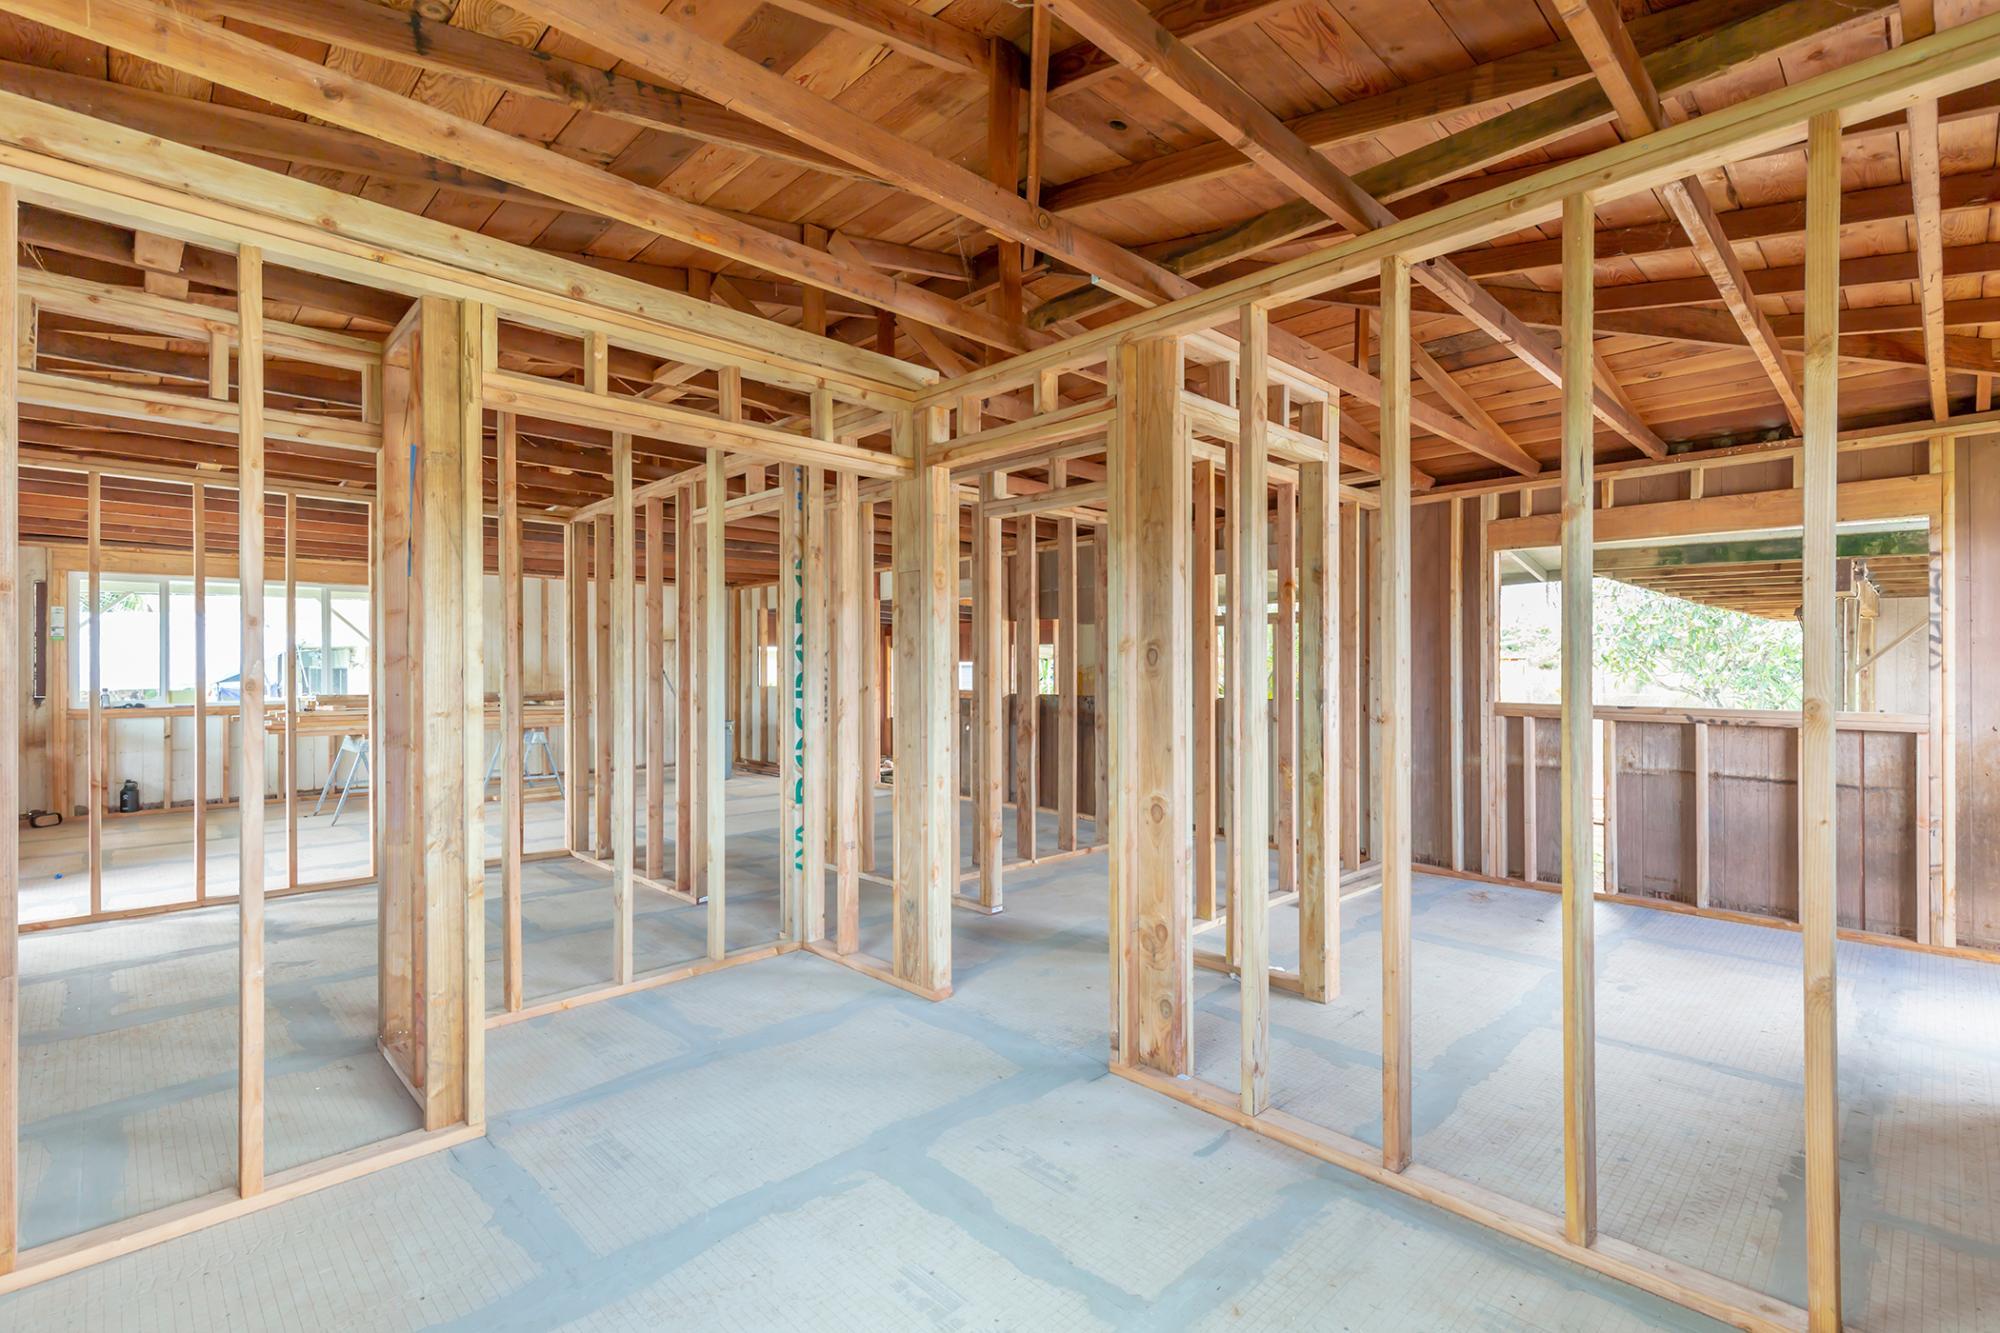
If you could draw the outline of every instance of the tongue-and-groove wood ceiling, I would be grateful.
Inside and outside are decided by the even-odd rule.
[[[1077,34],[1087,28],[1111,49],[1147,20],[1131,0],[1049,0],[1046,114],[1036,115],[1033,9],[997,1],[685,0],[662,12],[655,0],[184,0],[174,6],[246,51],[272,51],[504,135],[507,140],[727,216],[743,239],[716,252],[623,219],[563,181],[480,154],[381,117],[305,116],[314,102],[244,75],[196,42],[167,64],[136,57],[115,43],[114,11],[164,10],[163,0],[0,0],[0,86],[492,235],[576,258],[857,342],[954,371],[1028,328],[1062,331],[1131,310],[1079,272],[1096,264],[1109,289],[1215,280],[1343,236],[1243,131],[1259,161],[1217,141],[1217,108],[1244,94],[1357,187],[1404,215],[1647,130],[1646,119],[1693,117],[1884,49],[1913,27],[1956,25],[2000,1],[1780,0],[1707,0],[1645,6],[1588,0],[1174,0],[1149,6],[1199,80],[1162,61],[1143,78]],[[1705,254],[1670,191],[1599,201],[1598,353],[1643,425],[1669,444],[1789,435],[1783,360],[1800,339],[1804,154],[1797,148],[1741,162],[1691,184],[1711,215]],[[1921,417],[1978,405],[2000,320],[2000,243],[1994,220],[1997,86],[1937,103],[1936,166],[1901,115],[1846,134],[1842,419],[1847,426]],[[1522,356],[1422,290],[1416,331],[1432,359],[1418,398],[1545,463],[1557,453],[1558,393]],[[1553,225],[1456,256],[1460,268],[1551,346],[1559,310]],[[138,285],[128,234],[31,214],[25,263]],[[276,270],[270,314],[303,323],[381,331],[397,316],[399,299]],[[1278,311],[1277,326],[1339,361],[1370,363],[1366,316],[1374,295],[1362,287]],[[1041,227],[1051,259],[1030,263],[1020,312],[1008,310],[993,224],[996,212]],[[1507,452],[1423,434],[1416,461],[1440,481],[1503,473]],[[993,108],[1021,117],[1011,194],[1038,194],[1042,219],[1020,199],[982,196]],[[228,262],[190,248],[183,274],[196,298],[229,302]],[[801,245],[826,251],[836,278],[822,296],[780,271]],[[1918,223],[1932,190],[1939,246],[1929,340]],[[1713,277],[1716,245],[1732,254],[1748,293],[1733,311]],[[1364,441],[1376,425],[1371,404],[1346,401],[1349,426]],[[1631,434],[1599,429],[1604,457],[1632,456]],[[683,47],[645,47],[656,26]]]

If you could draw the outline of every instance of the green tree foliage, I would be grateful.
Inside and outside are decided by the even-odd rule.
[[[1801,637],[1795,622],[1773,620],[1690,601],[1610,579],[1593,580],[1596,672],[1631,691],[1668,694],[1706,706],[1780,710],[1799,708],[1802,682]],[[1509,626],[1502,634],[1503,651],[1540,669],[1554,670],[1559,658],[1558,635],[1544,624]]]

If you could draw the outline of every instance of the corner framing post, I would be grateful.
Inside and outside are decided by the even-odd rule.
[[[635,796],[634,591],[635,513],[633,501],[633,452],[631,435],[616,431],[612,437],[613,502],[611,566],[607,578],[611,591],[610,624],[610,836],[613,873],[613,980],[620,985],[631,982],[634,965],[634,806]]]
[[[238,552],[241,634],[239,690],[241,703],[238,910],[239,914],[238,1191],[245,1199],[263,1191],[265,1170],[265,989],[264,924],[265,776],[264,677],[265,484],[262,259],[259,248],[244,245],[238,252],[239,355]],[[93,624],[93,655],[99,637]],[[98,477],[91,475],[93,502]]]
[[[507,1012],[518,1012],[523,1004],[522,892],[524,742],[522,712],[524,697],[522,532],[518,499],[518,434],[516,417],[505,412],[498,418],[499,542],[499,577],[502,595],[502,683],[501,716],[503,779],[501,875],[504,944],[503,969],[503,1001]]]
[[[1339,991],[1340,771],[1340,706],[1338,674],[1341,568],[1339,464],[1333,446],[1338,437],[1336,400],[1302,404],[1303,429],[1329,445],[1329,460],[1300,465],[1298,487],[1299,701],[1300,954],[1301,995],[1322,1004]]]
[[[12,1272],[18,1250],[19,1015],[18,933],[19,915],[19,823],[12,814],[20,808],[20,695],[17,683],[0,692],[0,815],[0,891],[0,1273]],[[0,353],[0,663],[20,663],[18,357]],[[13,185],[0,183],[0,255],[18,256],[18,204]],[[18,328],[19,266],[9,261],[0,274],[0,328]],[[203,488],[195,487],[198,504]]]
[[[1380,370],[1384,388],[1380,427],[1382,462],[1377,653],[1382,678],[1379,762],[1374,770],[1380,785],[1378,812],[1381,834],[1376,848],[1381,865],[1383,1072],[1383,1159],[1388,1170],[1402,1171],[1412,1159],[1410,894],[1411,890],[1411,621],[1410,282],[1410,263],[1400,256],[1383,261],[1381,281]]]
[[[1592,604],[1594,420],[1594,215],[1591,197],[1579,193],[1564,200],[1562,231],[1563,374],[1561,444],[1561,542],[1562,576],[1560,680],[1561,876],[1561,930],[1564,1093],[1563,1163],[1565,1235],[1575,1246],[1593,1245],[1597,1229],[1594,987],[1593,740],[1593,608]]]
[[[1841,186],[1841,130],[1839,114],[1828,111],[1809,122],[1807,162],[1803,472],[1803,689],[1799,745],[1800,907],[1803,959],[1806,1231],[1808,1326],[1816,1333],[1832,1333],[1842,1327],[1836,1002],[1837,876],[1835,707],[1841,684],[1835,646],[1835,532],[1837,493],[1839,238]]]
[[[1239,320],[1239,436],[1227,470],[1230,509],[1241,518],[1232,526],[1236,575],[1229,606],[1228,692],[1232,716],[1232,762],[1236,768],[1230,824],[1230,854],[1236,866],[1236,893],[1229,907],[1236,940],[1240,990],[1241,1039],[1240,1100],[1244,1114],[1259,1115],[1269,1104],[1269,911],[1271,848],[1271,713],[1269,653],[1271,634],[1266,598],[1269,567],[1268,492],[1269,455],[1268,312],[1262,305],[1246,304]]]
[[[1122,342],[1116,372],[1118,415],[1110,437],[1108,458],[1111,699],[1109,707],[1113,948],[1119,953],[1119,1063],[1175,1076],[1192,1072],[1192,952],[1190,936],[1189,753],[1184,730],[1158,721],[1186,717],[1191,706],[1189,558],[1192,445],[1182,404],[1183,352],[1178,337]]]
[[[913,463],[914,473],[893,483],[893,538],[896,725],[894,798],[898,851],[895,858],[893,912],[893,968],[897,978],[936,994],[948,993],[951,983],[951,900],[958,875],[953,853],[957,803],[952,764],[956,698],[958,509],[949,469],[928,464],[933,414],[919,410],[898,412],[891,427],[895,454]]]
[[[483,793],[484,751],[483,628],[478,611],[483,602],[482,409],[480,395],[482,316],[474,303],[424,296],[420,317],[418,381],[422,441],[417,480],[418,526],[417,585],[421,590],[421,753],[415,787],[422,838],[418,942],[422,953],[420,1088],[426,1129],[483,1121]]]

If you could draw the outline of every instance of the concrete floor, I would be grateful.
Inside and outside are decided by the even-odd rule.
[[[38,1244],[230,1186],[234,1181],[237,1038],[237,921],[233,906],[31,933],[20,939],[22,1244]],[[416,1107],[375,1047],[376,949],[372,889],[272,900],[266,907],[267,1168],[276,1171],[421,1127]]]
[[[1617,1329],[1714,1327],[1693,1315],[1327,1167],[1105,1074],[1103,861],[1095,857],[1009,873],[1006,914],[954,917],[957,995],[937,1006],[800,953],[493,1031],[489,1041],[489,1138],[0,1300],[0,1327],[515,1328],[1086,1328]],[[1610,906],[1599,915],[1603,1229],[1795,1301],[1802,1270],[1796,935]],[[2000,1303],[2000,1081],[1993,1069],[2000,972],[1879,946],[1841,946],[1848,1292],[1852,1325],[1873,1330],[1991,1327]],[[1417,1155],[1430,1164],[1550,1209],[1558,1186],[1555,898],[1424,877],[1415,896]],[[156,943],[106,975],[87,954],[31,953],[120,924],[27,937],[23,997],[32,1031],[62,1033],[29,1049],[98,1089],[147,1022],[169,1023],[192,985],[226,994],[234,952],[162,959]],[[1274,995],[1274,1100],[1292,1112],[1367,1139],[1378,1137],[1377,911],[1364,895],[1343,911],[1343,997],[1324,1008]],[[590,866],[538,863],[524,930],[529,997],[608,976],[608,891]],[[372,993],[341,957],[372,937],[372,898],[342,891],[293,901],[312,915],[273,919],[273,949],[327,973],[292,977],[320,996]],[[1198,1072],[1234,1085],[1234,981],[1199,972]],[[641,894],[641,968],[698,953],[698,913]],[[753,882],[776,843],[752,780],[732,807],[731,878]],[[37,1145],[69,1117],[121,1123],[131,1157],[169,1121],[42,1102],[27,1112]],[[327,1099],[320,1122],[343,1133],[374,1132],[359,1092]],[[887,952],[887,891],[864,884],[864,947]],[[118,1004],[70,997],[86,973],[110,979]],[[764,929],[760,892],[734,892],[746,931]],[[29,1199],[55,1196],[50,1165],[30,1164]],[[78,1197],[102,1197],[104,1176],[70,1168]],[[304,1018],[285,1051],[321,1054]],[[1294,946],[1291,913],[1276,913],[1279,960]],[[328,1152],[335,1141],[292,1130],[285,1141]],[[30,1210],[45,1233],[61,1213]]]

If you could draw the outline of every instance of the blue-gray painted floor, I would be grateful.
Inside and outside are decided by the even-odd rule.
[[[489,1138],[0,1299],[0,1328],[982,1328],[1621,1329],[1714,1327],[1693,1315],[1232,1128],[1105,1073],[1104,861],[1092,858],[1009,872],[1004,915],[955,917],[956,995],[935,1006],[819,959],[796,954],[497,1030],[489,1036]],[[1798,941],[1782,932],[1610,907],[1600,912],[1604,1230],[1783,1295],[1796,1294]],[[1841,950],[1850,1305],[1857,1327],[1954,1329],[1989,1325],[2000,1278],[1994,974],[1986,968],[1875,947]],[[1417,1155],[1431,1164],[1547,1208],[1559,1168],[1552,897],[1425,878],[1415,894]],[[1278,1105],[1349,1133],[1377,1136],[1379,1020],[1374,899],[1361,895],[1343,910],[1343,997],[1323,1008],[1274,994],[1273,1086]],[[60,1051],[88,1025],[129,1060],[149,1059],[132,1039],[233,978],[234,950],[151,960],[146,987],[107,1007],[82,979],[23,948],[29,1026]],[[527,905],[529,995],[574,985],[608,949],[598,871],[547,862]],[[325,916],[273,922],[275,955],[297,945],[330,971],[322,993],[362,986],[341,953],[358,954],[372,990],[372,896],[335,893],[301,900]],[[1199,973],[1198,1072],[1235,1082],[1233,981]],[[693,923],[643,896],[642,964],[670,962]],[[886,951],[887,893],[868,886],[864,946]],[[764,832],[734,824],[735,865],[752,877]],[[71,1076],[79,1087],[120,1074],[109,1044]],[[295,1048],[334,1045],[301,1006]],[[128,1105],[112,1117],[132,1145],[153,1131]],[[30,1121],[31,1144],[77,1112],[48,1109]],[[327,1098],[328,1124],[373,1100]],[[1289,913],[1275,913],[1278,959],[1291,949]],[[731,898],[759,930],[759,892]]]

